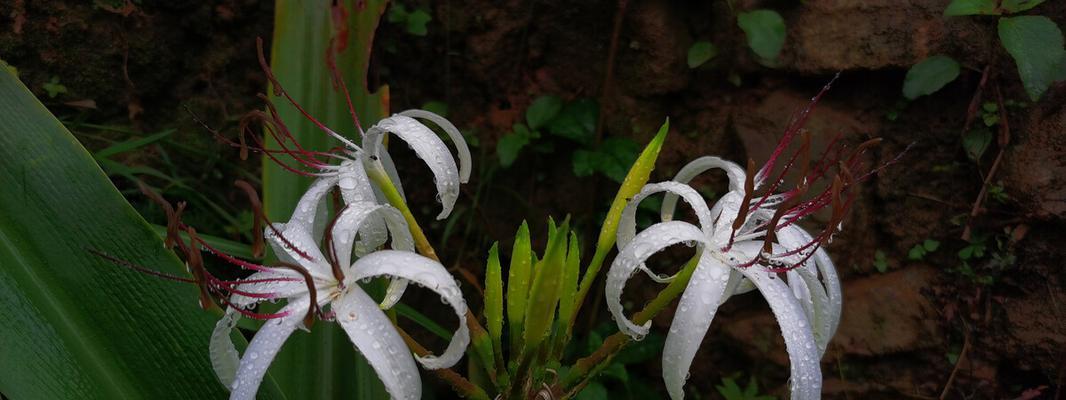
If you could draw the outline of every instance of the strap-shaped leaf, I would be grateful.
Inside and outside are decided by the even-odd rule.
[[[225,388],[217,382],[209,362],[206,339],[217,317],[198,308],[195,288],[130,271],[91,254],[90,249],[172,274],[185,274],[182,264],[167,250],[148,224],[130,207],[85,150],[0,61],[0,186],[0,298],[0,372],[0,392],[14,399],[53,398],[104,399],[115,398],[217,398],[225,396]]]

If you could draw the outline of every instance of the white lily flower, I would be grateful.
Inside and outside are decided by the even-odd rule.
[[[746,171],[735,163],[713,156],[701,157],[682,168],[673,181],[648,185],[627,204],[620,221],[617,240],[619,252],[608,273],[605,292],[608,306],[621,331],[638,340],[647,334],[651,322],[638,326],[625,316],[621,301],[621,294],[625,284],[638,269],[660,282],[671,281],[675,276],[659,276],[643,265],[649,257],[672,245],[684,243],[698,247],[698,262],[681,298],[664,347],[663,360],[664,381],[672,399],[682,399],[690,365],[719,305],[733,295],[757,289],[767,301],[781,328],[791,365],[790,391],[793,399],[819,399],[822,378],[819,361],[839,323],[842,297],[839,280],[832,262],[822,248],[841,227],[841,221],[854,198],[850,189],[877,170],[860,175],[853,174],[860,166],[859,157],[875,140],[861,144],[846,158],[835,140],[822,158],[808,171],[809,140],[788,159],[776,181],[768,180],[776,162],[797,134],[823,91],[795,117],[767,163],[756,172],[751,161]],[[701,195],[686,184],[694,177],[711,169],[721,169],[729,179],[729,190],[709,209]],[[661,212],[662,221],[637,234],[635,218],[638,204],[648,196],[660,192],[666,193]],[[833,209],[827,228],[813,237],[795,223],[823,208]],[[697,219],[696,224],[672,220],[679,196],[691,207]],[[834,166],[838,173],[823,191],[806,200],[800,198],[807,193],[809,183],[827,177]],[[777,191],[793,164],[802,169],[802,182],[791,190]],[[756,196],[755,190],[768,183],[766,194]]]
[[[324,253],[312,234],[318,204],[337,178],[325,177],[316,182],[303,197],[289,222],[267,229],[267,237],[279,258],[289,269],[273,268],[254,274],[235,288],[225,315],[217,324],[211,340],[212,363],[221,381],[232,390],[231,399],[253,399],[268,367],[287,337],[300,327],[309,323],[317,310],[330,309],[325,314],[340,324],[354,344],[375,370],[394,399],[418,399],[421,395],[420,378],[411,353],[394,327],[378,305],[363,291],[357,282],[375,277],[388,277],[404,282],[411,281],[436,292],[453,308],[460,323],[447,348],[439,357],[416,357],[423,366],[430,369],[449,367],[459,360],[469,342],[469,330],[464,321],[467,308],[457,284],[444,267],[437,262],[413,253],[413,240],[404,220],[395,208],[366,201],[349,203],[333,222],[324,242]],[[364,255],[352,263],[353,252],[359,252],[358,239],[366,240],[366,225],[376,218],[383,222],[392,239],[392,250],[382,250]],[[255,336],[241,359],[228,336],[241,314],[268,320]],[[265,300],[285,299],[287,303],[280,312],[267,315],[251,312],[246,309]],[[385,303],[394,304],[396,299],[386,299]]]

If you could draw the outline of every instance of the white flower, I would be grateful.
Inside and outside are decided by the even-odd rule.
[[[311,322],[317,312],[336,321],[375,370],[392,397],[396,399],[418,399],[421,395],[421,383],[412,355],[399,333],[378,305],[359,286],[359,281],[377,277],[387,277],[404,282],[410,281],[436,292],[455,310],[459,325],[446,350],[438,357],[416,357],[424,367],[432,369],[453,366],[462,356],[469,342],[469,332],[464,320],[467,307],[456,282],[439,262],[412,253],[413,241],[403,218],[395,208],[366,201],[352,201],[341,211],[324,237],[322,250],[315,238],[315,218],[324,195],[341,178],[333,176],[319,179],[301,199],[290,221],[267,228],[267,237],[281,261],[281,266],[255,273],[233,289],[225,315],[218,323],[211,339],[211,356],[213,365],[221,381],[232,390],[231,399],[253,399],[268,367],[287,338],[296,329]],[[228,337],[241,314],[268,320],[256,334],[241,358]],[[286,304],[278,313],[266,315],[252,312],[247,309],[265,300],[285,300]],[[370,244],[360,246],[358,242],[382,240],[392,234],[391,250],[382,250],[362,255],[352,264],[353,253],[378,247]],[[370,235],[366,228],[376,218],[383,223],[386,231],[382,237]],[[398,298],[385,300],[386,306],[393,304]]]
[[[772,182],[765,195],[755,195],[755,190],[767,183],[776,161],[798,132],[810,108],[796,118],[768,162],[757,173],[750,161],[747,171],[736,164],[716,157],[702,157],[685,166],[673,181],[647,185],[624,209],[618,230],[617,244],[620,250],[608,273],[605,293],[608,306],[621,331],[638,340],[648,333],[650,322],[639,327],[624,315],[621,296],[625,283],[639,269],[659,282],[671,281],[675,276],[659,276],[643,265],[650,256],[672,245],[683,243],[698,247],[698,262],[681,298],[665,344],[662,363],[665,383],[672,399],[684,398],[683,386],[695,354],[720,304],[733,295],[757,289],[765,297],[780,325],[791,363],[791,391],[793,399],[819,399],[822,378],[819,361],[838,325],[841,311],[841,288],[834,266],[822,247],[840,227],[846,210],[854,198],[849,189],[872,173],[851,175],[860,166],[858,157],[874,140],[859,146],[846,159],[840,146],[808,170],[806,156],[797,162],[797,156],[807,154],[809,141],[788,160],[778,179]],[[710,209],[700,194],[686,184],[695,176],[710,169],[723,169],[729,180],[729,190]],[[635,216],[639,203],[648,196],[660,192],[667,193],[662,208],[662,221],[636,234]],[[813,237],[795,224],[798,220],[828,206],[833,210],[827,229]],[[782,179],[794,163],[803,170],[803,182],[791,190],[778,192]],[[838,174],[824,190],[806,200],[801,199],[808,189],[808,183],[827,177],[831,167],[837,167]],[[698,222],[672,221],[678,196],[693,209]]]

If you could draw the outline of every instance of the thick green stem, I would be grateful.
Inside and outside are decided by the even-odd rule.
[[[590,355],[577,361],[554,392],[560,393],[565,390],[567,394],[561,398],[570,398],[577,394],[597,373],[607,366],[613,357],[623,348],[631,342],[630,338],[622,332],[617,332],[606,339],[599,349]],[[650,320],[683,293],[697,265],[701,254],[697,253],[683,268],[672,282],[639,312],[634,316],[633,321],[636,325],[641,325]]]

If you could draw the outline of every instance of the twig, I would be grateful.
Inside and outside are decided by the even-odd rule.
[[[982,186],[977,198],[974,203],[961,237],[962,240],[969,241],[971,237],[973,221],[979,213],[983,202],[987,194],[988,188],[1000,164],[1006,148],[1010,140],[1010,132],[1008,120],[999,86],[997,85],[995,89],[1000,117],[1000,127],[997,142],[999,149],[997,155],[983,181]]]
[[[970,333],[968,328],[964,327],[964,343],[953,369],[938,399],[942,400],[946,399],[948,393],[954,382],[960,367],[964,360],[970,347]]]

